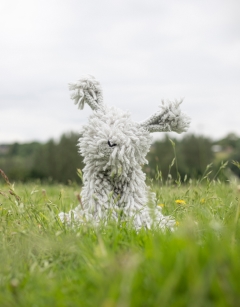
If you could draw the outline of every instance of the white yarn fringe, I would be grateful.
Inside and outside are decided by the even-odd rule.
[[[79,139],[80,153],[84,159],[85,166],[83,170],[83,187],[81,193],[82,204],[67,213],[60,212],[59,217],[63,223],[79,225],[89,223],[96,225],[100,223],[106,223],[111,219],[117,221],[121,220],[132,223],[137,230],[143,227],[149,229],[155,227],[173,230],[175,222],[172,217],[163,215],[160,207],[156,205],[155,195],[151,193],[145,183],[145,175],[140,167],[147,162],[145,158],[151,144],[151,132],[158,131],[175,131],[179,133],[187,130],[190,120],[188,116],[181,112],[180,107],[181,102],[162,102],[161,111],[157,112],[145,121],[141,123],[132,122],[129,114],[114,107],[109,107],[103,104],[102,91],[99,83],[93,76],[85,76],[76,83],[70,85],[69,89],[73,91],[72,98],[81,110],[86,102],[94,110],[87,124],[82,127],[80,141]]]

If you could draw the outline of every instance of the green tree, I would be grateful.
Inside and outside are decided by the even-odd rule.
[[[35,178],[45,179],[49,179],[60,182],[67,183],[68,180],[75,181],[79,179],[76,173],[77,168],[83,169],[82,157],[79,155],[77,145],[79,135],[75,133],[63,134],[58,144],[51,140],[49,141],[40,148],[36,153],[34,157],[34,163],[31,175]]]
[[[186,174],[193,178],[198,178],[202,176],[205,170],[207,165],[213,161],[214,157],[212,150],[212,144],[211,140],[202,136],[186,135],[179,144],[177,150],[179,162],[179,171],[182,175]]]
[[[206,168],[206,166],[212,162],[214,157],[211,147],[212,147],[212,143],[210,139],[201,136],[187,135],[183,137],[181,141],[174,139],[172,141],[175,145],[176,157],[175,156],[174,149],[172,144],[167,135],[166,135],[164,139],[153,144],[149,153],[147,156],[149,163],[145,168],[146,171],[150,177],[154,178],[156,174],[157,169],[161,171],[164,179],[166,180],[168,175],[170,166],[172,163],[174,158],[176,158],[175,162],[171,169],[171,174],[173,178],[177,178],[177,170],[182,178],[186,175],[192,178],[198,178],[202,176]]]

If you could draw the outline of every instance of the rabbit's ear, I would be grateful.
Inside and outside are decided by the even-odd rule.
[[[78,109],[83,109],[84,105],[84,103],[86,103],[94,110],[98,109],[99,107],[103,105],[102,89],[101,88],[100,84],[94,77],[90,75],[85,75],[87,76],[84,76],[75,83],[70,83],[68,88],[72,91],[71,95],[71,99],[73,99],[75,104],[78,105]]]
[[[178,133],[183,133],[181,132],[187,131],[188,128],[190,123],[190,119],[186,114],[182,113],[180,109],[180,104],[182,103],[182,99],[181,101],[177,101],[171,102],[169,101],[166,103],[162,100],[161,110],[160,110],[144,121],[140,123],[139,124],[150,132],[167,132],[174,131]]]

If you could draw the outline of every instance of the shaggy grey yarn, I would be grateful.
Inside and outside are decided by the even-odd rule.
[[[145,183],[145,175],[142,170],[142,165],[148,163],[145,158],[152,141],[151,132],[160,131],[173,131],[180,133],[187,130],[190,120],[188,116],[181,112],[180,107],[181,102],[162,102],[161,109],[145,121],[138,123],[131,120],[130,114],[113,107],[108,106],[103,103],[102,92],[99,82],[92,76],[87,75],[68,87],[73,91],[71,97],[81,110],[86,102],[94,110],[89,119],[88,123],[81,128],[81,136],[79,141],[80,153],[84,159],[85,166],[83,170],[83,187],[81,193],[82,205],[79,205],[68,213],[61,212],[59,216],[61,221],[69,224],[73,222],[79,224],[89,222],[96,225],[100,222],[106,223],[109,219],[130,221],[137,230],[143,227],[149,228],[156,227],[173,229],[175,222],[172,217],[163,215],[160,207],[156,205],[155,194],[151,193]]]

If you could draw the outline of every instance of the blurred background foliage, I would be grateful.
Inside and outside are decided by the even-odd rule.
[[[214,141],[206,137],[186,134],[182,139],[169,139],[168,134],[164,138],[152,144],[151,149],[147,156],[149,164],[144,166],[144,170],[150,178],[156,179],[160,176],[162,180],[167,180],[169,174],[174,178],[178,178],[177,171],[182,179],[187,178],[198,179],[202,177],[208,165],[212,163],[211,168],[212,172],[210,176],[214,177],[217,172],[221,179],[227,180],[231,177],[240,177],[240,170],[230,162],[233,160],[240,161],[240,138],[232,133],[220,140]],[[73,133],[63,134],[59,141],[50,140],[46,143],[33,142],[24,144],[15,143],[13,144],[0,144],[0,167],[12,181],[29,181],[36,180],[65,183],[80,181],[76,170],[85,167],[82,161],[82,157],[79,155],[77,146],[79,134]],[[228,165],[218,173],[219,168],[227,161],[229,161]]]

